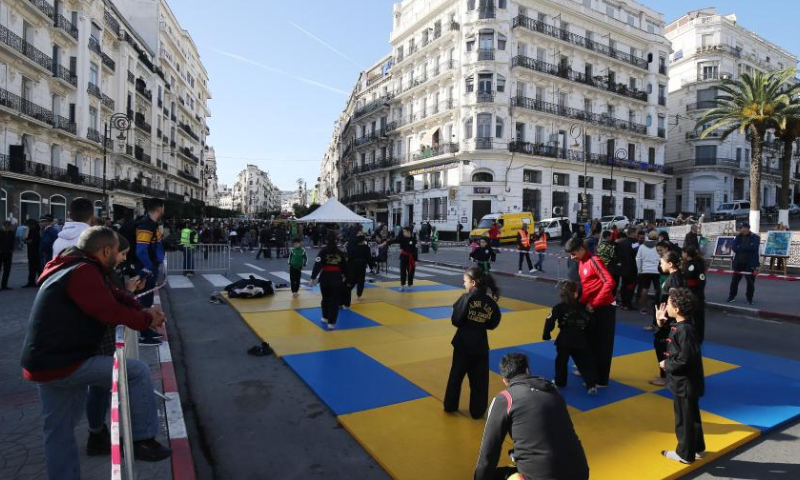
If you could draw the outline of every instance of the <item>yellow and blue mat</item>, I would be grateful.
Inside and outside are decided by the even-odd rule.
[[[471,420],[467,412],[469,388],[463,385],[459,414],[444,414],[442,403],[451,361],[453,328],[449,321],[453,303],[464,292],[457,287],[421,280],[412,291],[401,291],[398,282],[375,283],[349,311],[341,311],[336,330],[328,331],[322,327],[319,290],[304,289],[296,299],[287,291],[259,300],[229,300],[256,334],[271,345],[275,351],[337,416],[340,422],[395,480],[459,480],[471,478],[480,444],[484,422]],[[709,456],[688,466],[663,459],[659,451],[675,447],[673,408],[669,391],[647,383],[658,372],[650,334],[618,322],[610,386],[590,398],[576,376],[561,390],[588,457],[592,480],[665,480],[679,477],[737,447],[800,416],[800,362],[707,342],[703,348],[706,377],[706,395],[700,401]],[[553,378],[555,346],[540,339],[549,307],[505,297],[499,303],[505,314],[497,330],[490,332],[490,398],[504,388],[497,366],[503,354],[513,351],[528,354],[533,374]]]

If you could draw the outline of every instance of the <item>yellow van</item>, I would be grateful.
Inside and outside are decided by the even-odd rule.
[[[518,231],[521,230],[523,224],[528,225],[528,232],[532,233],[535,231],[534,226],[534,219],[531,212],[524,212],[520,213],[504,213],[490,214],[486,215],[481,219],[476,228],[470,231],[470,240],[476,240],[484,236],[489,237],[488,231],[494,221],[497,221],[500,231],[500,235],[499,239],[501,243],[511,243],[515,242]]]

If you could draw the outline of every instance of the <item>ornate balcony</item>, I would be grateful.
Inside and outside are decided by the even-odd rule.
[[[99,99],[102,99],[102,93],[99,86],[91,82],[88,82],[88,86],[87,90],[90,95],[94,96]]]
[[[628,130],[641,135],[647,135],[647,127],[644,125],[611,117],[606,114],[599,114],[546,102],[540,100],[524,97],[512,97],[512,106],[515,106],[567,118],[578,120],[585,122],[622,130]]]
[[[199,162],[199,158],[195,155],[192,152],[188,147],[183,147],[179,149],[178,148],[178,153],[189,159],[195,163],[198,164]]]
[[[77,130],[76,123],[69,121],[69,119],[56,115],[54,118],[54,122],[53,124],[54,128],[65,131],[73,135],[77,135]]]
[[[108,109],[113,111],[115,108],[115,101],[111,98],[108,96],[104,94],[102,94],[101,102],[102,106]]]
[[[599,43],[581,36],[525,16],[518,16],[513,19],[513,28],[520,27],[578,46],[634,66],[645,70],[649,69],[647,60],[632,55]]]
[[[199,179],[193,175],[189,172],[182,170],[177,170],[177,175],[196,184],[200,183]]]
[[[144,114],[137,112],[134,116],[134,123],[136,127],[142,130],[148,134],[152,134],[152,126],[146,120]]]
[[[118,36],[120,35],[121,31],[120,25],[118,21],[114,18],[108,10],[104,10],[104,22],[108,25],[109,29],[113,32]]]
[[[88,46],[89,50],[94,52],[99,55],[103,54],[102,53],[100,42],[99,40],[94,37],[90,36]]]
[[[102,64],[106,67],[110,69],[111,71],[115,71],[115,67],[116,65],[114,61],[106,54],[101,52],[101,56]]]
[[[11,162],[8,156],[4,154],[0,154],[0,170],[33,177],[47,179],[76,185],[101,189],[103,185],[103,179],[89,175],[77,173],[71,173],[66,169],[51,166],[46,164],[30,161]]]
[[[0,88],[0,106],[9,108],[29,117],[41,122],[53,125],[53,112],[6,90]]]
[[[551,64],[540,61],[533,58],[522,56],[515,56],[512,60],[512,68],[517,66],[532,70],[541,73],[561,78],[602,90],[608,91],[613,93],[644,102],[648,101],[648,95],[645,91],[633,90],[629,89],[627,85],[607,82],[604,77],[587,77],[585,73],[575,71],[570,68]]]
[[[0,24],[0,41],[19,53],[38,66],[44,68],[49,71],[52,71],[53,62],[51,58],[39,50],[4,26]]]
[[[741,162],[734,159],[722,158],[697,158],[693,159],[680,161],[670,163],[671,167],[676,170],[681,169],[701,167],[706,167],[725,168],[738,170],[741,166]]]
[[[488,61],[495,60],[495,50],[493,49],[478,49],[477,51],[478,61]]]
[[[63,80],[68,83],[74,87],[77,87],[77,77],[72,71],[67,68],[60,65],[54,64],[53,73],[53,77]]]
[[[720,104],[715,100],[710,101],[702,101],[694,103],[688,104],[686,108],[687,112],[695,110],[702,110],[716,108]]]
[[[433,146],[421,148],[421,149],[412,155],[412,161],[416,161],[431,158],[437,157],[441,155],[458,153],[460,147],[458,143],[446,143]]]
[[[387,94],[375,100],[370,102],[363,106],[355,110],[353,115],[353,119],[356,120],[384,107],[388,107],[388,103],[392,98],[392,94]]]
[[[95,129],[91,128],[87,128],[87,139],[88,139],[97,143],[102,144],[101,136],[99,132]]]
[[[148,100],[152,101],[152,94],[151,90],[147,89],[146,84],[144,80],[140,78],[137,78],[135,84],[135,90],[141,95]]]
[[[75,26],[61,14],[56,16],[54,22],[54,26],[66,32],[73,38],[78,41],[79,32],[76,26]]]
[[[640,162],[633,160],[620,160],[608,155],[604,154],[587,153],[583,151],[559,148],[554,146],[524,142],[512,141],[509,145],[509,151],[519,153],[530,155],[563,160],[565,161],[583,164],[584,160],[589,164],[593,165],[606,166],[618,168],[624,168],[655,173],[668,173],[668,168],[662,165],[652,164],[648,162]]]

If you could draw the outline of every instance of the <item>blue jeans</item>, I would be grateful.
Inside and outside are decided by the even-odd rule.
[[[93,385],[88,387],[88,393],[86,401],[86,414],[90,431],[98,431],[105,425],[106,417],[110,408],[111,396],[111,392],[109,386],[99,386]]]
[[[97,356],[88,359],[74,372],[66,378],[38,384],[39,397],[42,406],[43,432],[47,480],[80,480],[80,465],[78,449],[73,432],[81,419],[86,400],[87,387],[94,386],[110,390],[112,377],[113,357]],[[128,380],[133,441],[149,439],[156,436],[158,429],[157,411],[149,367],[139,360],[130,359],[126,361]]]
[[[536,268],[538,269],[542,269],[543,267],[543,262],[545,258],[545,253],[539,252],[538,253],[538,260],[535,265]]]
[[[194,268],[193,249],[189,247],[182,247],[183,255],[183,260],[184,258],[183,267],[184,273],[193,272]]]

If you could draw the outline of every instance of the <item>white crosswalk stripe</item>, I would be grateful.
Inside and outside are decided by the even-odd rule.
[[[265,269],[249,263],[244,263],[244,265],[253,269],[260,272],[264,272],[265,270]]]
[[[167,280],[168,284],[171,289],[179,289],[194,288],[194,286],[190,280],[184,276],[180,275],[168,275]]]
[[[429,278],[435,276],[433,275],[424,273],[420,273],[418,270],[416,273],[415,271],[415,278]],[[398,273],[400,272],[399,268],[393,267],[389,267],[389,271],[400,274]]]
[[[223,287],[227,286],[232,283],[229,279],[222,275],[218,274],[204,274],[202,276],[216,287]]]
[[[238,273],[237,275],[242,278],[245,279],[250,279],[251,276],[256,279],[261,280],[267,280],[267,279],[255,273]]]
[[[268,273],[279,278],[284,281],[288,282],[292,281],[289,273],[285,271],[272,271]],[[301,285],[306,285],[308,284],[308,280],[302,279],[301,277]]]
[[[446,276],[458,276],[463,275],[463,272],[444,268],[446,267],[432,266],[416,266],[417,270],[420,271],[432,273],[441,275]]]

